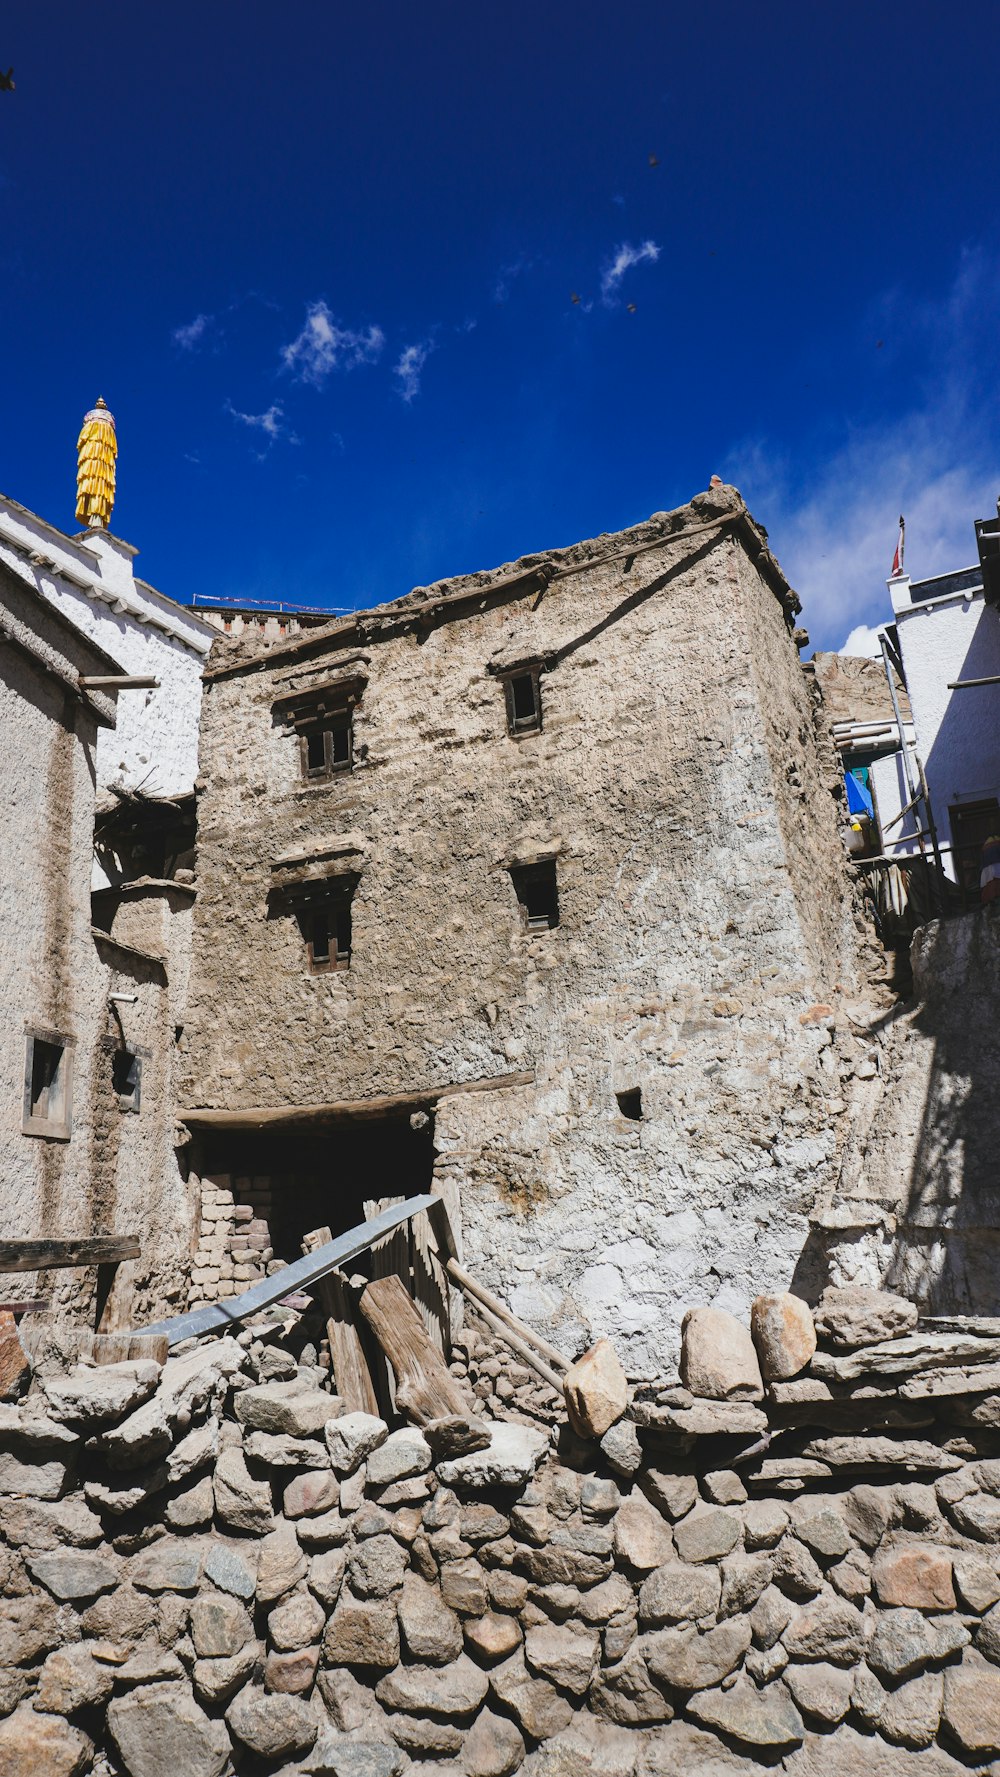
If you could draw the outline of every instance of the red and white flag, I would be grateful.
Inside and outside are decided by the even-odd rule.
[[[905,521],[901,514],[899,521],[899,534],[891,571],[891,578],[899,577],[904,574]]]

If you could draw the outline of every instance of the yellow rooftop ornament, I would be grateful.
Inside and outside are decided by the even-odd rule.
[[[89,528],[102,529],[108,526],[114,503],[117,442],[114,418],[103,399],[99,398],[95,407],[86,414],[77,443],[78,462],[76,520]]]

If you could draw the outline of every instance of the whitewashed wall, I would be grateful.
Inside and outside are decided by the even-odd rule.
[[[160,681],[157,690],[120,692],[116,730],[102,730],[97,747],[97,792],[114,783],[164,797],[190,793],[196,776],[202,671],[215,633],[202,619],[133,576],[134,548],[107,533],[94,532],[75,539],[63,534],[11,500],[0,496],[0,558],[132,674],[154,676]]]
[[[958,802],[972,802],[1000,794],[1000,683],[957,692],[947,689],[954,681],[1000,674],[1000,613],[986,605],[981,592],[964,592],[912,604],[908,579],[889,585],[913,715],[918,751],[924,765],[946,870],[953,876],[949,806]]]

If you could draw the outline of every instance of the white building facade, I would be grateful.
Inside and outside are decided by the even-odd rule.
[[[121,663],[124,673],[157,679],[156,688],[123,692],[118,701],[117,727],[100,731],[97,754],[97,794],[114,786],[163,799],[193,794],[196,775],[202,674],[216,631],[195,612],[174,602],[134,575],[133,562],[138,550],[106,531],[94,529],[70,538],[9,497],[0,495],[0,561],[49,601],[85,635]]]

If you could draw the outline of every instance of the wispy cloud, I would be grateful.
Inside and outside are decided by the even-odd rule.
[[[495,278],[493,288],[493,299],[495,303],[502,304],[508,302],[514,282],[537,262],[534,255],[521,254],[514,260],[501,267]]]
[[[377,360],[385,346],[385,335],[377,324],[361,330],[342,327],[335,319],[326,301],[318,300],[308,305],[304,325],[297,338],[281,349],[283,365],[301,381],[320,388],[335,370],[348,369]]]
[[[398,391],[404,401],[408,403],[412,402],[420,390],[421,374],[427,359],[434,347],[430,339],[405,347],[394,367],[394,373],[400,384]]]
[[[280,403],[274,403],[264,412],[255,415],[238,410],[228,398],[224,404],[225,409],[234,419],[245,427],[261,441],[263,447],[255,452],[259,461],[265,456],[280,437],[293,444],[298,443],[298,438],[288,427],[283,407]]]
[[[645,263],[655,263],[660,257],[660,248],[653,240],[647,240],[638,246],[626,242],[619,245],[604,268],[601,277],[601,297],[607,303],[614,301],[617,296],[622,280],[627,272],[635,266]]]
[[[876,328],[921,366],[908,385],[916,396],[890,416],[842,429],[828,446],[799,445],[795,457],[768,439],[747,440],[729,454],[724,478],[735,482],[771,533],[773,548],[803,601],[803,617],[815,646],[834,647],[858,627],[877,627],[891,618],[886,583],[891,567],[901,511],[906,517],[906,568],[915,580],[970,564],[976,560],[973,520],[993,512],[1000,483],[1000,456],[992,419],[1000,394],[1000,358],[994,320],[1000,304],[1000,262],[977,250],[965,254],[953,285],[936,301],[908,301],[896,290],[879,302]]]
[[[173,342],[183,351],[193,352],[205,341],[206,335],[210,334],[216,322],[211,314],[199,313],[190,323],[175,328],[172,333]]]

